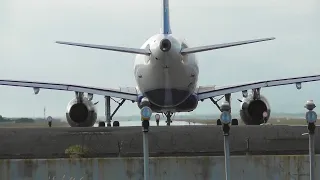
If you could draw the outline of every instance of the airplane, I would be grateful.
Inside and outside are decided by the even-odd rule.
[[[92,103],[93,95],[101,95],[105,97],[106,115],[107,126],[111,126],[111,122],[112,118],[123,103],[127,100],[137,104],[140,109],[145,106],[150,107],[153,113],[161,113],[165,115],[167,119],[166,123],[169,127],[171,122],[171,117],[174,113],[185,112],[190,112],[196,109],[199,101],[210,99],[217,107],[220,111],[220,107],[214,98],[220,96],[224,97],[226,101],[230,103],[231,93],[242,92],[242,96],[240,114],[241,120],[247,125],[259,125],[267,122],[271,113],[271,109],[268,101],[260,92],[260,88],[278,86],[291,84],[295,84],[297,89],[301,89],[302,82],[320,81],[320,75],[306,76],[253,82],[219,87],[217,86],[198,86],[199,69],[198,65],[198,61],[195,54],[197,53],[253,43],[274,40],[275,37],[227,43],[192,47],[184,41],[179,40],[172,32],[170,25],[169,6],[169,0],[162,0],[162,27],[160,33],[153,35],[139,48],[123,47],[56,41],[56,43],[60,44],[120,52],[123,53],[130,53],[135,55],[134,72],[137,87],[125,87],[117,89],[111,89],[68,84],[41,82],[18,80],[0,80],[0,85],[27,87],[33,88],[35,95],[39,93],[40,89],[49,89],[75,92],[75,98],[70,101],[67,106],[66,118],[71,127],[91,127],[97,122],[97,116],[96,103]],[[122,100],[111,115],[110,101],[114,98],[119,98]],[[232,125],[238,125],[238,119],[232,119]],[[98,127],[105,126],[105,121],[100,121]],[[112,126],[119,126],[119,121],[114,121]],[[219,126],[222,122],[218,119],[217,123]],[[252,91],[249,95],[248,90]],[[87,96],[83,95],[87,92]]]

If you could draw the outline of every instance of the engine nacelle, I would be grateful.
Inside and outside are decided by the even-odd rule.
[[[242,103],[240,105],[240,115],[243,122],[247,125],[259,125],[265,122],[267,122],[270,116],[271,111],[270,106],[266,98],[260,94],[260,98],[254,100],[252,94],[250,94],[247,98],[243,98],[242,101]],[[263,112],[267,112],[267,117],[264,118],[263,116]]]
[[[97,119],[97,111],[95,106],[87,97],[83,97],[82,96],[81,101],[78,102],[77,98],[72,99],[69,103],[67,107],[66,117],[68,122],[71,127],[92,127],[95,123]]]

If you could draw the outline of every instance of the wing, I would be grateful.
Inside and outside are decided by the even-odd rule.
[[[260,88],[267,87],[279,86],[283,85],[294,84],[305,82],[318,81],[320,80],[320,75],[315,75],[311,76],[306,76],[290,78],[282,79],[269,80],[265,81],[260,81],[235,85],[224,86],[220,87],[213,86],[209,87],[202,87],[200,86],[197,90],[198,99],[202,101],[203,100],[212,97],[228,94],[247,90]]]
[[[120,98],[133,101],[137,101],[138,92],[137,92],[136,88],[132,87],[121,88],[117,89],[108,89],[95,87],[91,87],[78,85],[65,84],[55,83],[40,82],[30,81],[26,81],[20,80],[22,81],[4,80],[0,80],[0,85],[12,86],[25,87],[31,87],[35,89],[42,89],[40,88],[47,89],[59,90],[68,91],[81,92],[94,94],[113,97]]]
[[[139,49],[135,48],[121,47],[114,46],[98,45],[88,44],[78,43],[68,42],[58,41],[55,43],[69,45],[73,46],[77,46],[91,48],[106,50],[113,51],[123,52],[127,53],[140,54],[145,55],[149,55],[151,54],[150,50],[146,49]]]
[[[242,45],[254,43],[265,41],[274,40],[275,38],[273,37],[271,38],[267,38],[252,40],[242,41],[229,43],[219,44],[204,46],[194,47],[186,48],[181,50],[181,54],[183,55],[187,54],[200,52],[212,50],[224,48],[228,48],[229,47]]]

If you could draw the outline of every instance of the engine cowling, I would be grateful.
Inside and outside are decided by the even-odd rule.
[[[240,106],[240,115],[243,122],[247,125],[259,125],[263,123],[268,121],[270,116],[271,111],[270,106],[267,99],[264,96],[260,95],[260,98],[256,99],[254,99],[252,94],[250,94],[247,98],[243,98],[241,103]],[[264,119],[263,115],[263,112],[267,112],[267,115]]]
[[[77,98],[72,99],[68,104],[67,108],[66,117],[68,122],[71,127],[92,127],[95,123],[97,119],[97,111],[95,105],[86,97],[82,97],[78,102]]]

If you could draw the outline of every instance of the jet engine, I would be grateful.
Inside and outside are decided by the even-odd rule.
[[[271,112],[269,103],[265,97],[261,95],[260,96],[259,98],[254,98],[253,94],[249,94],[248,97],[242,99],[242,101],[240,107],[240,116],[243,122],[247,125],[259,125],[268,121]],[[263,114],[265,112],[267,112],[267,115],[264,119]]]
[[[68,122],[71,127],[92,127],[96,121],[97,119],[97,111],[95,105],[86,97],[82,97],[80,98],[75,98],[70,101],[67,107],[66,117]]]

